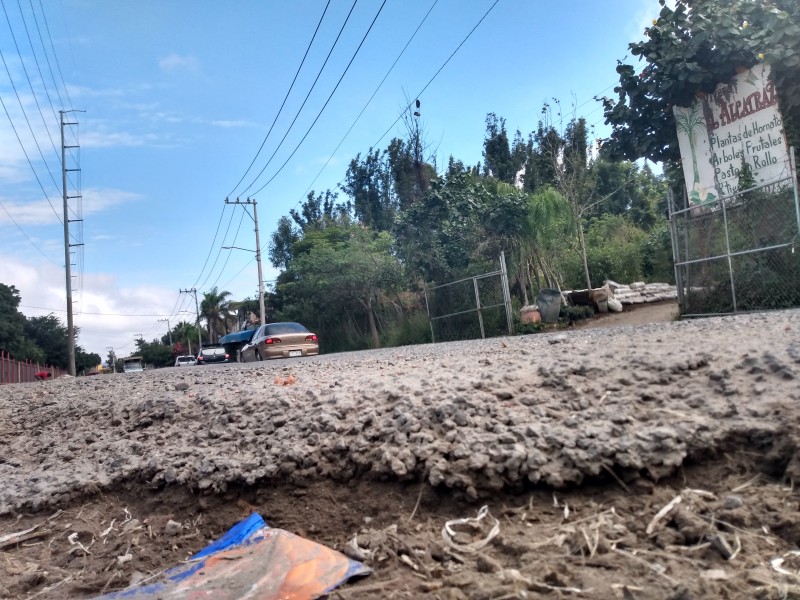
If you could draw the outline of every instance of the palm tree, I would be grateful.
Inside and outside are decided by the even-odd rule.
[[[210,291],[204,293],[200,308],[201,316],[206,319],[211,344],[212,343],[217,343],[220,333],[227,333],[228,329],[227,325],[228,319],[231,313],[230,308],[230,300],[227,299],[232,295],[229,291],[219,291],[215,285]]]

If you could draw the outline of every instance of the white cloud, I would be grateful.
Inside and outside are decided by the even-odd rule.
[[[252,124],[251,122],[240,120],[213,120],[209,123],[214,126],[225,128],[250,127]]]
[[[194,56],[183,56],[173,53],[159,60],[159,66],[164,72],[187,71],[193,72],[199,70],[199,61]]]
[[[134,350],[134,335],[141,333],[148,342],[167,333],[166,324],[157,320],[185,307],[186,303],[176,305],[177,291],[153,286],[122,287],[116,276],[100,273],[85,273],[83,279],[83,290],[73,292],[73,299],[77,301],[75,307],[74,323],[80,330],[77,343],[88,352],[95,352],[105,359],[107,352],[106,347],[113,346],[121,357]],[[15,258],[4,257],[0,262],[0,282],[14,286],[19,290],[21,299],[20,311],[28,317],[53,314],[66,324],[66,300],[64,271],[53,265],[23,261]],[[169,320],[173,327],[180,320],[194,320],[193,312],[190,318],[182,314]]]
[[[13,225],[10,215],[19,226],[33,225],[42,226],[57,224],[62,215],[62,200],[59,196],[50,198],[50,202],[44,199],[27,202],[0,198],[5,209],[0,211],[0,225]],[[134,193],[110,188],[88,188],[82,191],[83,198],[82,207],[84,216],[101,212],[111,207],[124,203],[139,200],[140,196]]]
[[[159,136],[151,133],[141,135],[125,132],[112,132],[90,131],[82,134],[80,142],[82,147],[88,148],[111,147],[136,147],[148,145],[153,145],[159,142]]]

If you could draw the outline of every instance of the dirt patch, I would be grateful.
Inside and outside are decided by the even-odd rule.
[[[599,599],[784,598],[799,594],[798,557],[788,553],[800,543],[799,497],[793,486],[800,476],[798,387],[800,311],[664,323],[613,330],[576,331],[322,357],[312,360],[164,370],[160,372],[3,386],[0,398],[0,598],[87,598],[158,577],[256,510],[269,523],[361,558],[376,572],[332,593],[331,598],[594,598]],[[455,526],[448,542],[441,531],[449,520],[475,516],[487,505],[488,516],[478,524]],[[468,546],[488,537],[495,520],[500,533],[476,552]],[[292,375],[292,385],[276,384]]]
[[[676,320],[680,309],[675,301],[663,301],[659,302],[625,305],[622,312],[595,313],[594,318],[575,322],[573,326],[577,329],[597,328],[606,327],[644,325],[654,323],[668,323]]]

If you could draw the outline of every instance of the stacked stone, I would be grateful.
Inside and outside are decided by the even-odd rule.
[[[622,285],[609,282],[614,296],[618,300],[624,305],[658,302],[662,301],[675,300],[677,297],[677,290],[675,286],[664,283],[652,283],[636,282],[629,285]]]

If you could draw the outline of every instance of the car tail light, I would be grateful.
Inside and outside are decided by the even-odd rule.
[[[201,355],[197,357],[197,361],[201,361],[204,360],[204,357]]]
[[[229,359],[230,355],[227,353],[226,352],[225,357],[226,360]]]
[[[270,345],[277,343],[281,343],[281,339],[272,337],[273,338],[266,338],[264,342],[265,344]]]
[[[312,334],[307,336],[306,335],[305,341],[309,341],[316,342],[318,339],[316,334]]]

